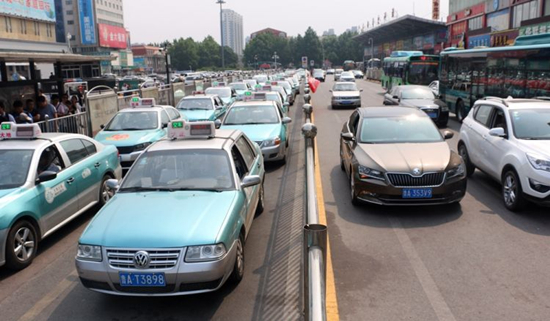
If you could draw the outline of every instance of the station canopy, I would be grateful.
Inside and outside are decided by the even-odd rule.
[[[426,19],[410,15],[406,15],[390,21],[368,30],[354,37],[354,39],[366,45],[370,45],[369,40],[371,38],[375,44],[390,42],[427,34],[431,32],[435,32],[447,27],[446,24],[443,22]]]
[[[61,53],[42,53],[20,52],[0,52],[0,61],[11,63],[16,63],[27,62],[32,61],[36,63],[58,63],[56,62],[65,63],[85,63],[105,61],[110,61],[116,59],[114,56],[92,56],[75,54]]]

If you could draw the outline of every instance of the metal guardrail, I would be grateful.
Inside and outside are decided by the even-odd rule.
[[[302,127],[302,133],[305,139],[306,153],[306,222],[304,229],[304,260],[305,264],[304,275],[304,307],[306,320],[311,321],[326,321],[326,264],[327,242],[327,227],[320,224],[317,202],[315,171],[315,139],[317,132],[317,128],[311,121],[311,116],[313,112],[309,90],[306,77],[304,88],[304,102],[303,109],[305,116],[305,123]]]
[[[90,136],[93,134],[89,131],[88,120],[88,116],[87,112],[81,112],[74,114],[65,116],[53,119],[48,119],[44,121],[37,122],[42,132],[47,133],[51,133],[55,132],[80,134]]]

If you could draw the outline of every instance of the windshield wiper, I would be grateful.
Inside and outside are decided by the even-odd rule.
[[[139,192],[158,191],[170,191],[170,189],[161,188],[157,187],[129,187],[125,188],[122,188],[118,191],[121,192]]]
[[[223,191],[222,189],[208,188],[203,188],[185,187],[182,187],[178,188],[169,188],[163,189],[171,192],[178,191],[198,191],[215,192],[219,193]]]

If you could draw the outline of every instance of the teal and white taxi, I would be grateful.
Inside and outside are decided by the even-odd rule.
[[[265,162],[276,161],[285,162],[289,143],[289,130],[288,125],[291,121],[291,118],[285,116],[285,114],[275,101],[266,100],[265,93],[255,93],[251,96],[247,94],[244,101],[238,101],[231,106],[223,119],[219,124],[221,129],[238,129],[243,131],[249,138],[257,143],[261,149]],[[262,100],[261,95],[264,95]]]
[[[118,112],[102,129],[95,137],[96,140],[106,145],[113,145],[119,150],[121,165],[125,174],[141,153],[151,144],[161,139],[166,137],[168,122],[178,119],[185,119],[185,115],[180,114],[174,107],[156,105],[155,100],[151,98],[143,98],[135,97],[131,103],[131,108],[124,109]]]
[[[220,98],[222,102],[225,107],[229,107],[235,100],[237,96],[237,94],[235,90],[231,87],[227,86],[225,86],[225,83],[215,83],[213,87],[208,87],[210,88],[205,89],[205,94],[208,95],[216,95]]]
[[[213,121],[222,117],[225,113],[227,108],[218,95],[208,95],[201,91],[199,92],[193,92],[193,95],[182,98],[176,107],[179,112],[186,116],[186,119],[190,121]]]
[[[245,260],[244,255],[244,245],[251,228],[255,214],[263,211],[264,205],[263,181],[265,174],[262,154],[257,145],[252,142],[239,130],[216,130],[213,122],[189,122],[177,121],[170,124],[168,138],[151,145],[136,161],[122,182],[112,180],[107,183],[116,193],[109,203],[94,217],[79,239],[76,267],[82,284],[89,289],[103,293],[133,296],[174,296],[214,291],[218,289],[228,280],[239,282],[243,277]]]
[[[95,205],[103,206],[111,196],[106,187],[107,180],[122,177],[116,148],[104,145],[86,136],[74,134],[58,133],[41,133],[38,124],[26,124],[2,123],[0,131],[0,193],[0,266],[5,265],[12,269],[22,269],[31,264],[37,253],[38,242],[48,236],[80,214]]]

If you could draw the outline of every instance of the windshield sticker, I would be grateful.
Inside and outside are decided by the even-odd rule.
[[[56,197],[57,197],[66,191],[67,189],[64,182],[60,184],[51,188],[46,188],[45,191],[45,198],[47,202],[47,203],[52,204]]]
[[[82,178],[84,179],[88,177],[92,174],[91,170],[87,168],[88,169],[85,169],[82,173]]]
[[[117,134],[106,138],[106,140],[113,141],[118,141],[127,140],[130,136],[127,134]]]

